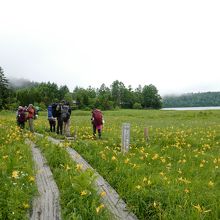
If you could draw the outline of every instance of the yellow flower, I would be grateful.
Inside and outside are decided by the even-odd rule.
[[[190,192],[189,189],[185,189],[184,191],[185,193],[189,193]]]
[[[169,179],[165,176],[164,177],[163,179],[165,180],[165,181]]]
[[[2,159],[7,159],[8,157],[8,155],[6,155],[2,157],[4,158]]]
[[[30,176],[29,179],[30,182],[34,182],[35,181],[35,177],[34,176]]]
[[[129,160],[128,158],[124,160],[125,165],[126,164],[130,161]]]
[[[152,160],[156,160],[159,156],[160,155],[156,154],[152,157]]]
[[[195,205],[192,206],[198,210],[198,212],[202,212],[202,209],[200,205],[199,204],[195,206]]]
[[[209,181],[208,185],[209,187],[213,187],[214,185],[215,184],[211,181]]]
[[[210,210],[205,210],[205,208],[200,206],[199,204],[195,206],[194,205],[192,206],[198,210],[198,212],[203,213],[201,212],[206,213],[212,211]]]
[[[162,158],[161,161],[163,163],[167,162],[166,161],[165,158]]]
[[[133,166],[133,168],[137,168],[137,164],[134,163]]]
[[[191,183],[192,182],[188,180],[185,178],[181,177],[177,179],[179,180],[179,181],[184,183],[187,184]]]
[[[147,182],[148,185],[151,185],[152,183],[149,179]]]
[[[27,203],[23,203],[23,207],[26,209],[27,209],[31,206]]]
[[[99,213],[101,209],[103,209],[105,207],[104,204],[99,205],[96,209],[96,212]]]
[[[87,191],[86,190],[82,190],[84,191],[81,191],[80,195],[83,196],[87,195]]]
[[[101,156],[103,160],[106,160],[106,156],[103,152],[101,155]]]
[[[141,187],[142,186],[138,185],[134,188],[141,189]]]
[[[82,171],[83,165],[84,164],[77,164],[76,166],[76,170],[80,171],[81,169]]]
[[[148,179],[145,177],[143,178],[143,182],[147,182]]]
[[[117,159],[116,158],[115,156],[111,156],[113,157],[111,158],[113,161]]]
[[[12,173],[12,177],[16,179],[16,177],[17,179],[19,175],[19,171],[13,171]]]
[[[102,197],[106,196],[106,192],[104,191],[103,190],[100,194],[101,198]]]
[[[158,173],[162,176],[164,176],[166,174],[163,172]]]
[[[70,166],[69,168],[68,163],[65,168],[66,171],[70,170]]]

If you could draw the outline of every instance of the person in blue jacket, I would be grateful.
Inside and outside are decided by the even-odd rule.
[[[56,119],[57,118],[53,117],[52,111],[52,107],[50,104],[48,107],[48,119],[50,127],[50,131],[53,132],[55,132],[56,123]]]

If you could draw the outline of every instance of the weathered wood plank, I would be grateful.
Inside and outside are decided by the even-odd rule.
[[[97,171],[96,171],[90,166],[88,162],[83,159],[80,154],[79,154],[73,149],[69,147],[65,148],[69,154],[74,161],[79,164],[82,164],[82,170],[91,169],[95,172],[95,174],[97,177],[95,182],[98,193],[105,192],[106,192],[106,196],[102,197],[103,202],[112,214],[113,215],[115,219],[126,220],[137,220],[137,217],[131,212],[127,209],[126,204],[120,197],[117,192],[113,189],[107,181],[105,181],[103,177],[99,175]],[[51,137],[48,137],[49,140],[56,144],[60,144],[60,141]]]
[[[39,149],[37,148],[36,147],[34,143],[30,141],[26,141],[30,144],[32,150],[33,158],[35,165],[35,169],[37,170],[36,179],[39,195],[38,197],[34,198],[33,205],[33,209],[30,215],[30,219],[33,220],[60,220],[61,218],[60,208],[59,201],[59,191],[57,186],[53,178],[52,172],[51,171],[45,159],[42,155]]]
[[[137,218],[133,213],[128,210],[125,203],[120,197],[116,191],[112,188],[108,182],[104,180],[104,178],[95,171],[75,150],[69,147],[67,147],[67,151],[75,162],[83,165],[82,170],[90,169],[94,170],[97,177],[95,182],[97,190],[99,194],[104,191],[106,194],[106,196],[102,197],[103,202],[109,209],[109,210],[113,215],[116,219],[131,220],[137,220]]]

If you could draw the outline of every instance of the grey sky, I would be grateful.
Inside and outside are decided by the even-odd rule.
[[[6,77],[19,77],[35,81],[54,82],[60,85],[66,84],[71,90],[77,85],[86,88],[90,85],[96,88],[104,83],[108,86],[117,79],[123,82],[125,86],[132,85],[133,89],[140,85],[154,84],[161,94],[212,91],[220,91],[220,1],[188,0],[183,1],[173,0],[142,1],[136,0],[113,0],[109,1],[103,0],[84,0],[80,1],[68,0],[59,1],[53,0],[40,0],[36,1],[30,0],[0,0],[0,65],[4,70]]]

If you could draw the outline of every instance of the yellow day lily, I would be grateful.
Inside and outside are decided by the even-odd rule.
[[[19,177],[19,171],[13,171],[12,173],[12,177],[16,179]]]
[[[105,207],[104,204],[102,204],[96,208],[96,212],[99,213],[101,209]]]
[[[214,182],[210,181],[209,181],[208,185],[209,187],[213,187],[214,186]]]
[[[84,191],[81,191],[80,195],[83,196],[87,195],[87,191],[86,190],[82,190]]]
[[[30,208],[30,205],[27,203],[23,203],[23,207],[26,209]]]
[[[81,169],[82,171],[83,165],[81,164],[77,164],[76,166],[76,170],[80,171]]]
[[[106,192],[104,191],[103,190],[100,194],[101,198],[102,197],[106,196]]]
[[[29,179],[30,182],[34,182],[35,181],[35,177],[34,176],[30,176]]]

